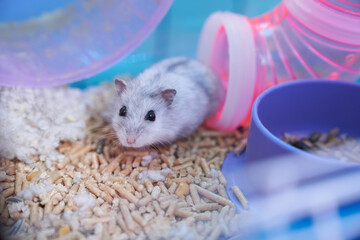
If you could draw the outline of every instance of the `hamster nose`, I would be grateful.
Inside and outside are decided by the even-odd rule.
[[[130,144],[134,144],[136,142],[136,138],[133,136],[128,136],[127,139],[127,143]]]

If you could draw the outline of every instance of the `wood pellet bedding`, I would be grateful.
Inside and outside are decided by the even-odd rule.
[[[46,167],[44,160],[34,157],[34,163],[28,165],[16,160],[2,159],[0,169],[0,185],[2,189],[0,196],[0,204],[2,232],[9,239],[185,239],[210,239],[228,238],[237,231],[248,213],[248,201],[237,186],[230,186],[245,210],[237,212],[233,202],[229,200],[226,190],[227,182],[220,169],[227,153],[235,148],[235,153],[240,153],[246,145],[247,129],[230,133],[223,133],[201,128],[188,139],[179,141],[170,146],[140,151],[123,149],[118,144],[111,129],[99,116],[92,116],[88,122],[84,141],[62,142],[57,150],[67,157],[63,160],[54,164],[50,169]]]

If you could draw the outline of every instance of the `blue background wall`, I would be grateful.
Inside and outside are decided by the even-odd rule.
[[[109,69],[93,77],[76,83],[71,85],[83,88],[90,85],[96,85],[100,82],[105,81],[112,81],[116,75],[126,74],[135,75],[139,73],[154,63],[162,59],[173,56],[182,56],[195,57],[196,55],[198,38],[203,25],[208,16],[215,11],[229,11],[244,14],[251,17],[261,14],[271,9],[281,1],[279,0],[190,0],[175,0],[170,10],[159,26],[156,29],[143,43],[140,47],[127,57]]]

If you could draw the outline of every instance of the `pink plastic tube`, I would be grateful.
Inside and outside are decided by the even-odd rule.
[[[360,3],[356,0],[285,0],[269,12],[261,16],[250,19],[241,15],[225,12],[218,12],[211,15],[205,23],[200,37],[198,51],[198,59],[212,67],[222,80],[227,89],[226,99],[224,105],[216,116],[206,121],[207,126],[218,129],[230,131],[249,120],[252,103],[259,94],[271,86],[284,82],[300,79],[313,79],[317,78],[349,81],[353,81],[360,75]]]

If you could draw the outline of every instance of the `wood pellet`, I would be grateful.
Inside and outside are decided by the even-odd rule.
[[[228,133],[213,131],[201,128],[187,140],[182,140],[170,146],[142,151],[123,149],[117,143],[111,132],[111,128],[100,117],[89,116],[85,140],[72,142],[68,141],[61,142],[57,150],[66,157],[61,161],[52,164],[50,169],[46,167],[44,160],[34,155],[35,162],[27,166],[15,159],[0,159],[0,186],[3,190],[0,194],[1,225],[6,231],[11,232],[14,239],[80,239],[89,237],[107,239],[159,239],[168,237],[169,231],[185,223],[197,234],[197,239],[227,239],[232,233],[227,227],[235,213],[234,203],[229,200],[225,188],[228,184],[220,169],[227,153],[234,149],[237,154],[246,146],[246,134],[238,132]],[[152,182],[147,178],[142,184],[137,177],[144,170],[159,170],[170,168],[174,174],[169,174],[164,182]],[[232,186],[235,194],[246,209],[248,203],[244,195],[240,195],[236,187]],[[33,186],[47,186],[49,190],[36,194],[28,190]],[[146,166],[142,166],[142,158],[150,155],[153,160]],[[16,212],[9,206],[13,204],[23,204],[22,211]],[[336,131],[326,137],[326,141],[331,142],[336,135]],[[16,195],[30,198],[25,201]],[[20,202],[10,202],[20,198]],[[348,144],[354,144],[350,140]]]

